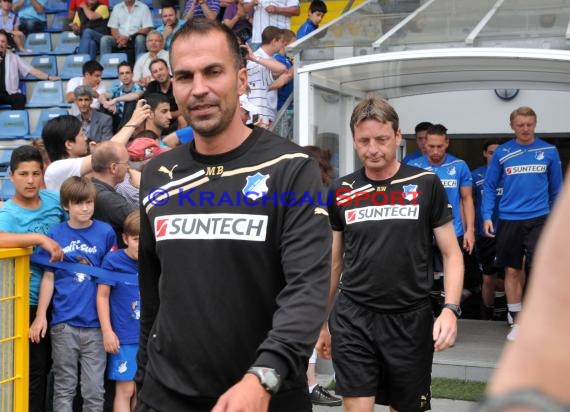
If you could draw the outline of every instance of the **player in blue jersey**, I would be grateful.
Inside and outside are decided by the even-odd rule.
[[[140,297],[138,284],[126,281],[121,281],[121,273],[138,274],[138,253],[140,222],[140,210],[135,210],[126,217],[123,227],[123,238],[126,248],[109,252],[103,260],[102,267],[117,273],[117,280],[106,280],[98,279],[97,308],[103,336],[105,351],[109,354],[107,360],[107,369],[108,379],[116,381],[116,388],[113,406],[113,411],[131,411],[135,401],[135,387],[134,378],[137,368],[136,357],[138,346],[140,323]]]
[[[449,145],[449,139],[447,135],[447,129],[441,124],[429,126],[426,139],[426,154],[408,164],[422,168],[435,173],[441,181],[445,189],[452,208],[454,230],[458,241],[464,252],[463,257],[466,269],[464,287],[470,289],[479,286],[478,276],[472,276],[478,271],[471,256],[475,243],[474,224],[475,216],[472,194],[472,180],[469,168],[464,161],[446,152]],[[435,277],[432,299],[433,299],[435,313],[439,312],[439,303],[444,299],[440,296],[443,284],[440,254],[436,249],[434,265]]]
[[[537,120],[536,112],[529,107],[519,107],[510,114],[510,124],[515,134],[515,138],[498,147],[493,156],[485,177],[483,204],[484,231],[487,236],[494,236],[496,228],[491,219],[496,201],[496,189],[503,178],[503,195],[498,205],[499,218],[497,236],[497,261],[505,266],[505,285],[509,314],[513,323],[513,328],[506,339],[515,340],[518,328],[516,317],[521,309],[522,293],[524,284],[523,257],[530,269],[534,250],[544,223],[561,188],[562,182],[562,170],[558,151],[556,147],[543,141],[535,135]]]
[[[472,171],[473,185],[473,190],[475,205],[476,248],[476,255],[478,259],[479,266],[482,272],[482,295],[481,318],[485,320],[489,320],[493,319],[495,312],[495,293],[498,273],[504,276],[502,268],[496,266],[495,262],[496,250],[495,238],[486,236],[483,229],[482,208],[483,186],[488,165],[494,152],[500,144],[499,139],[489,139],[484,142],[483,147],[483,157],[485,160],[485,165],[479,167]],[[498,220],[497,208],[495,208],[492,218],[495,227]],[[496,190],[498,199],[502,194],[502,186],[501,183]]]
[[[421,158],[425,153],[425,148],[427,132],[428,128],[433,124],[429,122],[425,121],[417,124],[415,130],[416,143],[418,147],[418,150],[408,154],[403,158],[402,162],[408,164],[412,161]]]
[[[38,342],[45,337],[48,322],[47,315],[48,306],[52,303],[52,316],[50,322],[54,379],[54,388],[53,411],[71,411],[79,376],[78,364],[81,368],[81,393],[83,400],[83,410],[99,411],[103,409],[104,392],[103,381],[106,359],[105,351],[102,345],[102,336],[96,309],[96,285],[87,273],[57,269],[53,271],[45,271],[41,280],[37,316],[30,328],[30,339],[34,342]],[[116,238],[112,227],[106,223],[92,219],[96,190],[89,178],[73,176],[63,182],[60,192],[61,203],[69,215],[69,221],[54,225],[48,232],[48,236],[60,244],[64,252],[64,262],[94,266],[100,266],[103,258],[107,252],[116,247]]]

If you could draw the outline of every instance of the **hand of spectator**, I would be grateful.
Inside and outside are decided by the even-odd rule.
[[[115,99],[108,101],[103,103],[103,107],[108,111],[112,113],[112,114],[116,114],[117,110],[114,100]]]
[[[137,127],[141,124],[150,116],[151,112],[150,106],[146,102],[144,99],[140,99],[137,103],[136,107],[128,123],[129,124],[136,125]]]
[[[124,48],[127,46],[129,39],[129,37],[127,36],[122,35],[118,35],[116,40],[117,44],[117,47]]]
[[[113,330],[108,330],[106,331],[102,331],[103,338],[104,348],[107,353],[114,353],[112,354],[118,353],[120,346],[119,340]]]
[[[41,247],[45,250],[50,254],[50,262],[63,261],[64,253],[60,245],[54,240],[48,237],[49,236],[42,235],[42,239],[39,245]]]
[[[242,379],[223,394],[218,400],[211,412],[267,412],[271,396],[261,384],[257,376],[247,372]]]
[[[488,219],[485,219],[483,225],[483,229],[485,236],[493,238],[494,236],[495,238],[495,233],[493,224],[492,220]]]
[[[320,331],[318,339],[315,345],[315,348],[317,352],[319,357],[323,359],[331,359],[332,351],[331,336],[329,332],[328,327],[323,326]]]
[[[270,5],[264,8],[266,12],[271,14],[278,13],[278,7],[274,5]]]
[[[237,4],[237,13],[236,11],[237,16],[241,19],[246,17],[247,16],[247,12],[245,9],[243,2],[239,1]]]
[[[69,25],[73,33],[77,35],[80,31],[80,27],[76,24],[74,23],[70,23]]]
[[[172,33],[174,29],[174,25],[172,24],[168,24],[170,25],[165,25],[163,33],[163,38],[166,39]]]
[[[48,326],[47,319],[44,317],[40,317],[36,316],[30,327],[29,332],[29,337],[32,343],[39,343],[41,339],[45,338]]]
[[[153,81],[153,78],[150,76],[145,76],[147,77],[143,77],[138,80],[138,83],[142,86],[146,88],[151,81]]]
[[[271,123],[265,123],[263,120],[262,116],[260,116],[256,122],[255,121],[254,126],[260,127],[261,128],[268,129]]]
[[[444,308],[436,320],[433,327],[433,332],[434,348],[436,352],[442,351],[452,346],[455,342],[457,335],[457,318],[451,310]]]
[[[256,56],[250,46],[246,43],[240,45],[240,48],[245,49],[247,52],[246,58],[249,60],[254,61],[256,61]]]

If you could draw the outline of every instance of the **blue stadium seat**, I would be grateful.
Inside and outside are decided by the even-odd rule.
[[[68,110],[61,108],[52,108],[48,109],[42,109],[39,115],[34,131],[25,137],[31,139],[40,138],[44,126],[46,122],[54,118],[64,115],[68,114]]]
[[[153,8],[153,1],[151,0],[140,0],[141,2],[145,4],[151,9]]]
[[[31,66],[42,71],[46,73],[50,76],[57,76],[57,61],[55,56],[51,55],[40,55],[32,57]],[[30,73],[26,76],[25,80],[38,80],[38,78]]]
[[[127,53],[106,53],[101,56],[99,60],[100,63],[104,68],[102,76],[103,79],[117,78],[117,68],[118,64],[124,61],[128,61]]]
[[[29,134],[29,123],[28,112],[25,110],[9,110],[9,111],[0,111],[0,140],[8,140],[22,138]]]
[[[26,107],[31,108],[67,107],[70,105],[65,102],[63,96],[63,86],[61,81],[38,81],[35,85],[32,95],[29,99]]]
[[[10,199],[15,193],[15,189],[12,182],[10,180],[7,176],[0,179],[0,200],[2,201],[6,201]]]
[[[73,54],[65,57],[64,63],[62,68],[60,77],[64,80],[68,80],[74,77],[78,77],[82,76],[82,67],[85,62],[89,61],[90,58],[88,54]]]
[[[122,2],[124,0],[109,0],[109,5],[110,9],[111,9]]]
[[[60,12],[53,15],[53,20],[48,19],[48,25],[47,30],[48,32],[57,33],[69,30],[69,26],[64,26],[68,20],[67,16],[67,12]]]
[[[80,41],[80,37],[76,35],[70,31],[65,31],[59,34],[59,38],[57,44],[53,50],[52,54],[60,55],[69,54],[73,54],[79,46]]]
[[[25,45],[24,49],[32,50],[32,52],[22,53],[18,53],[21,55],[26,55],[47,54],[51,53],[52,48],[51,35],[48,33],[30,33],[26,38]]]
[[[46,4],[45,5],[45,11],[46,13],[50,13],[67,12],[68,6],[68,1],[66,0],[47,0]]]

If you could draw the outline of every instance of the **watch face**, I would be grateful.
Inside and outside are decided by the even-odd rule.
[[[279,379],[276,373],[273,369],[265,368],[263,370],[263,379],[265,383],[269,389],[276,389],[279,384]]]

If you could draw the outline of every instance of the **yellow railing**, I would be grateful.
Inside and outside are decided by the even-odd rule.
[[[33,252],[31,248],[17,248],[12,249],[0,249],[0,412],[23,412],[28,410],[28,351],[29,307],[29,255]]]

